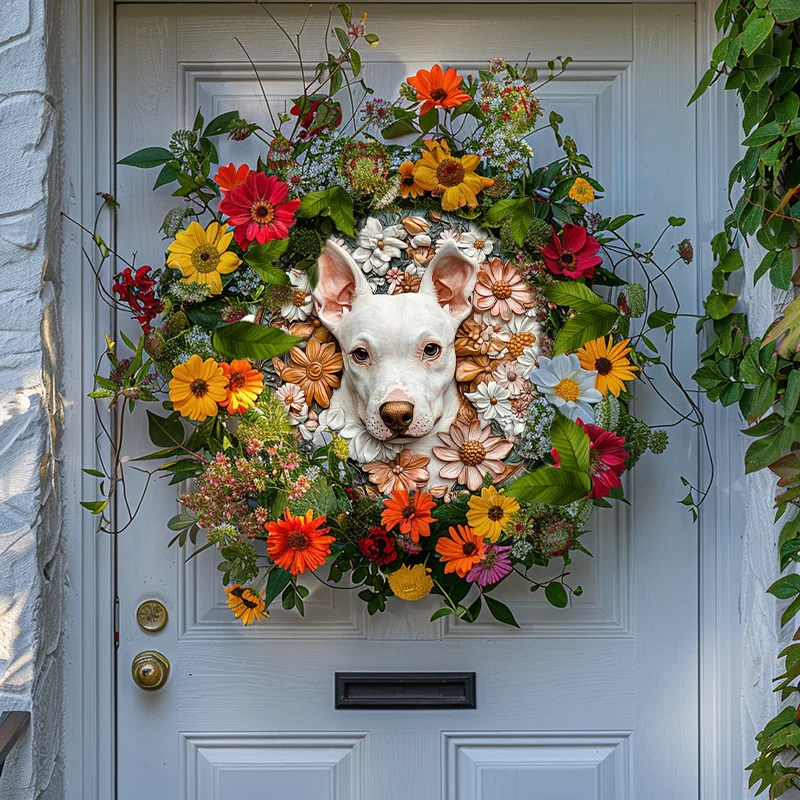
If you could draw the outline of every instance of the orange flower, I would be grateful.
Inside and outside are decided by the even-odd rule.
[[[380,491],[385,494],[390,494],[397,489],[412,491],[418,487],[426,484],[430,476],[429,472],[426,468],[429,462],[429,457],[407,450],[402,450],[392,461],[386,462],[375,461],[363,465],[363,469],[368,475],[370,481],[378,486]]]
[[[474,355],[457,360],[456,379],[459,383],[468,385],[469,391],[474,392],[480,384],[494,381],[494,371],[501,364],[505,362],[506,358],[493,359],[486,355]]]
[[[264,388],[263,374],[258,370],[253,368],[251,363],[247,359],[233,360],[230,364],[223,362],[219,364],[227,381],[228,398],[220,402],[221,406],[226,407],[229,413],[234,414],[246,411],[254,406],[256,400]]]
[[[468,526],[458,525],[457,529],[451,526],[449,530],[449,537],[443,537],[438,540],[436,546],[436,552],[440,554],[442,562],[445,562],[445,574],[456,572],[459,577],[464,578],[467,574],[484,556],[486,548],[485,542]]]
[[[283,381],[293,383],[301,387],[309,403],[315,401],[323,408],[328,408],[332,389],[339,387],[340,383],[337,373],[343,371],[343,360],[334,342],[322,343],[312,337],[307,343],[305,351],[295,346],[290,352],[292,366],[283,370],[280,377]]]
[[[224,193],[244,183],[250,171],[249,165],[244,164],[237,168],[232,162],[226,166],[220,166],[213,179]]]
[[[457,72],[455,68],[449,68],[445,74],[440,65],[435,64],[430,71],[421,69],[414,76],[410,76],[407,80],[408,84],[416,90],[417,99],[422,102],[419,114],[423,115],[435,107],[448,109],[457,107],[472,98],[462,90],[462,78]]]
[[[400,182],[399,190],[402,197],[406,198],[410,196],[414,198],[424,195],[424,189],[417,184],[414,174],[414,164],[409,161],[405,161],[399,166]]]
[[[294,516],[287,507],[283,519],[265,523],[265,528],[268,532],[267,545],[268,555],[279,567],[296,575],[308,570],[312,572],[324,564],[331,551],[331,545],[335,540],[334,536],[328,535],[331,528],[321,527],[326,521],[326,516],[313,517],[313,512],[310,508],[304,516]]]
[[[384,508],[381,519],[382,525],[389,531],[399,525],[400,533],[410,535],[413,542],[419,542],[420,536],[430,536],[430,524],[436,520],[429,512],[436,506],[432,497],[427,491],[417,491],[411,496],[407,490],[399,489],[392,493],[391,497],[384,500]]]
[[[246,587],[239,584],[233,584],[225,589],[227,596],[227,604],[236,617],[246,626],[261,621],[262,617],[269,617],[269,613],[265,609],[265,602],[261,595],[250,587]]]

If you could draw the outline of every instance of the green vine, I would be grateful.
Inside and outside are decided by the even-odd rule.
[[[713,342],[702,355],[702,365],[694,377],[710,399],[725,406],[737,405],[750,426],[743,432],[753,439],[744,457],[747,474],[769,468],[779,479],[775,502],[776,520],[784,519],[778,546],[781,572],[800,560],[800,517],[789,512],[800,503],[800,297],[790,301],[762,338],[750,338],[745,314],[734,312],[744,274],[741,248],[753,235],[766,252],[754,274],[754,283],[767,277],[773,286],[787,292],[800,284],[800,268],[796,268],[800,216],[800,0],[723,0],[715,14],[716,27],[724,33],[690,102],[697,100],[712,84],[724,79],[725,89],[737,92],[742,102],[745,155],[730,171],[729,194],[737,187],[742,192],[711,245],[715,260],[711,291],[705,302],[705,317],[697,323],[713,330]],[[800,643],[793,643],[778,655],[784,662],[783,674],[776,678],[776,691],[788,705],[756,736],[760,755],[749,767],[751,785],[775,798],[800,785]],[[800,575],[792,573],[781,576],[768,591],[778,599],[791,601],[782,615],[782,625],[790,625],[800,612]]]

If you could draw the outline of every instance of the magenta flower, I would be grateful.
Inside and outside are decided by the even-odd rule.
[[[481,587],[497,583],[511,573],[512,567],[510,556],[511,546],[496,546],[488,547],[482,560],[467,573],[466,577],[467,581],[476,583]]]

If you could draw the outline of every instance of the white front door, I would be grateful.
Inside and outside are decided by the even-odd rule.
[[[447,620],[427,621],[436,603],[391,601],[387,612],[371,618],[352,592],[313,586],[305,618],[279,610],[259,626],[244,628],[230,615],[210,551],[186,563],[186,554],[167,547],[166,520],[176,512],[176,492],[162,483],[153,487],[137,524],[118,538],[119,621],[117,741],[119,800],[230,800],[253,797],[284,800],[690,800],[698,798],[698,572],[696,530],[682,506],[679,475],[695,476],[696,443],[691,431],[678,429],[666,455],[644,462],[627,479],[632,511],[596,513],[586,542],[596,558],[576,556],[571,578],[585,590],[569,609],[556,610],[518,584],[505,591],[521,631],[483,620],[471,626]],[[564,76],[541,91],[542,101],[565,116],[564,128],[592,158],[608,197],[599,207],[606,213],[647,212],[636,224],[635,240],[649,242],[670,213],[688,218],[685,235],[694,238],[695,117],[685,105],[694,85],[694,6],[663,4],[473,4],[367,5],[380,47],[365,54],[367,81],[384,97],[416,69],[440,62],[470,71],[493,56],[539,64],[567,54],[576,59]],[[267,92],[278,103],[296,94],[299,74],[287,42],[258,5],[226,3],[126,4],[117,7],[117,158],[149,145],[163,145],[175,128],[190,127],[198,105],[207,118],[234,108],[267,125],[259,87],[234,35],[257,63]],[[335,710],[334,672],[465,671],[477,674],[477,708],[445,710]],[[118,250],[138,253],[137,264],[161,265],[165,245],[156,234],[162,219],[176,203],[167,190],[152,193],[153,173],[117,167]],[[152,649],[164,654],[173,667],[164,689],[145,693],[130,680],[131,663],[139,652]],[[137,625],[136,607],[152,597],[161,601],[170,613],[167,627],[155,634]],[[677,281],[686,312],[697,307],[694,268],[687,268]],[[290,32],[299,28],[306,6],[281,5],[271,8]],[[676,339],[687,376],[695,361],[695,336],[688,330]],[[306,31],[309,42],[322,42],[325,14],[313,12]],[[546,133],[531,141],[543,163],[555,156]],[[220,147],[222,160],[256,157],[257,149]],[[142,420],[126,439],[148,445]],[[644,400],[646,418],[655,418],[656,401]]]

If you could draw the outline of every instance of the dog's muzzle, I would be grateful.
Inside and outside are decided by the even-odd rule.
[[[395,435],[400,435],[406,432],[413,420],[415,406],[412,403],[404,401],[389,401],[381,405],[379,411],[381,419],[386,427]]]

